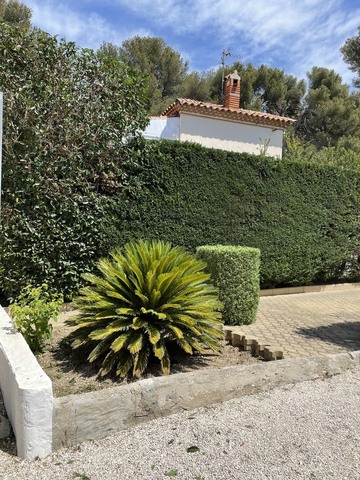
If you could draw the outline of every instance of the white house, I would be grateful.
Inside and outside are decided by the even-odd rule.
[[[160,117],[151,117],[150,122],[144,133],[146,139],[157,139],[161,138],[184,141],[191,141],[207,147],[218,148],[229,151],[255,153],[266,153],[267,155],[281,157],[284,131],[293,124],[295,120],[285,117],[243,109],[239,108],[240,96],[240,77],[236,70],[231,74],[225,77],[225,106],[181,98],[176,99],[163,113]]]

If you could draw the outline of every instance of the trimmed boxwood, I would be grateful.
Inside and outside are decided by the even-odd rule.
[[[207,270],[211,274],[214,284],[219,290],[219,297],[224,306],[222,312],[223,322],[228,325],[234,325],[249,324],[255,321],[259,300],[260,278],[260,250],[256,248],[240,246],[220,245],[209,245],[197,247],[197,256],[207,264]]]

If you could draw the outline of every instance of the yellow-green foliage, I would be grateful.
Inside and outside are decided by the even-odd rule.
[[[171,248],[171,243],[140,241],[126,244],[123,251],[119,248],[113,251],[110,259],[101,259],[97,265],[102,276],[88,274],[83,276],[90,284],[81,290],[81,295],[74,304],[82,313],[69,322],[78,327],[69,337],[74,348],[87,345],[93,347],[87,359],[91,362],[102,358],[102,364],[99,373],[104,376],[114,369],[119,377],[123,377],[132,369],[133,376],[140,377],[146,368],[151,354],[160,360],[162,372],[167,375],[170,371],[170,360],[168,345],[175,342],[186,352],[191,354],[195,351],[203,352],[205,346],[215,351],[220,351],[222,334],[219,310],[221,306],[217,296],[217,291],[209,282],[210,275],[204,273],[205,264],[181,247]]]
[[[20,295],[10,307],[10,314],[14,321],[16,327],[24,337],[32,351],[36,353],[42,351],[44,340],[51,338],[52,330],[51,320],[56,320],[60,312],[63,301],[62,295],[50,292],[46,284],[36,287],[29,285],[22,290]]]
[[[256,248],[237,246],[227,246],[218,245],[214,246],[202,246],[197,248],[197,256],[207,263],[207,269],[211,275],[215,284],[219,290],[219,297],[224,306],[222,311],[224,323],[230,325],[250,324],[255,320],[259,300],[260,278],[259,270],[260,268],[260,250]]]

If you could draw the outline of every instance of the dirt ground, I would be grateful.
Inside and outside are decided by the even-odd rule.
[[[72,350],[64,339],[73,328],[66,325],[63,321],[69,317],[69,313],[54,325],[52,339],[46,345],[43,353],[37,356],[38,362],[53,382],[53,395],[57,397],[97,390],[135,381],[130,379],[120,380],[114,376],[108,376],[101,378],[97,377],[98,366],[90,364],[86,361],[86,355],[76,350]],[[246,352],[242,352],[237,348],[229,345],[224,342],[222,351],[219,355],[211,351],[193,356],[176,352],[171,355],[171,373],[186,372],[204,368],[211,368],[239,364],[250,364],[259,361]],[[143,378],[161,375],[159,364],[154,362],[149,364],[149,368]]]

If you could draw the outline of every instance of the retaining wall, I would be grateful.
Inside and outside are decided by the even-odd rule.
[[[290,359],[246,366],[238,365],[215,369],[206,369],[188,373],[181,373],[173,375],[142,380],[132,384],[93,392],[54,399],[53,436],[53,449],[75,445],[87,440],[104,437],[143,422],[174,413],[220,402],[241,396],[263,392],[282,385],[334,375],[360,364],[360,352],[342,354],[314,357]]]
[[[53,408],[52,383],[40,366],[28,346],[22,335],[15,330],[12,321],[3,308],[0,306],[0,385],[6,410],[16,438],[17,455],[24,459],[32,459],[49,454],[52,450],[52,414]]]

